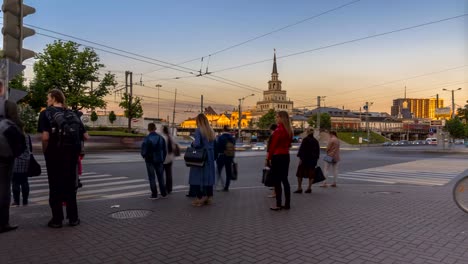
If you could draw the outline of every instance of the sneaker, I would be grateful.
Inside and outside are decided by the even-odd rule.
[[[62,227],[62,223],[54,223],[53,220],[50,220],[48,223],[48,227],[53,228],[60,228]]]
[[[151,200],[156,200],[160,198],[157,196],[152,195],[148,198]]]
[[[19,207],[20,206],[19,203],[13,202],[11,205],[11,207]]]
[[[73,221],[69,221],[69,226],[78,226],[80,223],[80,219],[78,218],[77,220]]]
[[[164,199],[167,199],[168,197],[168,195],[163,196],[160,198]]]
[[[0,233],[3,233],[11,231],[16,229],[19,227],[16,225],[12,225],[8,224],[4,226],[1,226],[0,229]]]

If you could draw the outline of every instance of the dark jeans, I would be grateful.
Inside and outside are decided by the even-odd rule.
[[[153,197],[157,197],[158,193],[155,178],[157,176],[159,187],[162,196],[167,196],[163,175],[163,163],[150,162],[146,162],[147,171],[148,173],[148,177],[152,194]]]
[[[29,186],[28,177],[27,173],[14,173],[12,180],[12,185],[13,199],[16,204],[20,204],[20,194],[22,193],[23,202],[23,206],[28,204],[28,199],[30,190]]]
[[[221,174],[224,166],[226,169],[226,180],[225,184],[224,189],[227,190],[229,189],[230,183],[232,176],[232,169],[233,157],[228,157],[223,154],[222,154],[217,158],[216,163],[217,161],[217,170],[219,179],[221,179]]]
[[[46,151],[45,156],[49,185],[49,202],[52,212],[52,222],[57,224],[61,223],[64,218],[63,211],[63,207],[62,203],[66,201],[66,210],[68,221],[77,221],[78,217],[78,213],[76,193],[76,181],[77,173],[76,175],[77,162],[79,154],[77,151],[67,150],[59,151],[56,150],[52,151]]]
[[[165,178],[165,185],[167,193],[170,194],[172,191],[173,184],[172,177],[172,162],[170,163],[162,165],[164,166]]]
[[[9,212],[11,197],[11,181],[13,169],[14,161],[13,159],[9,160],[0,160],[0,228],[9,224]]]
[[[282,189],[281,184],[283,184],[285,196],[285,206],[288,207],[290,206],[290,185],[288,179],[288,172],[289,168],[290,158],[289,154],[284,154],[280,155],[273,155],[271,162],[272,167],[271,168],[271,172],[273,173],[273,177],[275,182],[276,202],[276,206],[278,207],[282,206]]]
[[[196,193],[196,197],[200,199],[205,196],[210,197],[214,196],[213,195],[213,186],[206,186],[194,185],[190,185],[193,186],[193,189]]]

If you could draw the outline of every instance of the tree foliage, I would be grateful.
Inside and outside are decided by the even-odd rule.
[[[142,99],[138,97],[134,96],[132,98],[131,111],[131,116],[129,116],[129,95],[125,92],[123,96],[122,95],[122,100],[119,105],[123,110],[124,108],[124,116],[128,118],[139,118],[143,116],[143,111],[141,103]]]
[[[9,82],[8,87],[11,88],[20,90],[25,91],[29,90],[28,89],[28,86],[25,85],[25,81],[24,74],[22,73],[20,74],[19,74],[13,79]]]
[[[457,115],[460,119],[465,121],[466,125],[468,122],[468,104],[467,104],[463,107],[465,108],[458,108],[457,111]]]
[[[271,125],[276,123],[276,113],[274,109],[270,109],[266,114],[259,118],[258,127],[262,129],[268,129]]]
[[[85,108],[92,109],[105,107],[106,103],[103,98],[110,93],[110,87],[116,86],[115,76],[107,72],[99,82],[98,76],[99,70],[104,67],[95,51],[87,47],[80,49],[79,43],[56,41],[52,44],[48,44],[42,53],[39,53],[36,57],[37,60],[34,66],[35,79],[31,82],[31,94],[30,103],[37,111],[45,104],[47,93],[50,89],[57,88],[63,91],[67,99],[67,103],[72,109],[77,110]]]
[[[323,129],[330,130],[331,128],[331,118],[329,114],[327,113],[321,113],[320,116],[320,128]],[[316,114],[312,116],[308,119],[309,126],[316,127],[317,121],[317,116]]]
[[[445,125],[446,130],[450,133],[451,137],[456,138],[463,138],[465,135],[465,127],[461,121],[460,118],[456,117],[452,119],[451,119],[446,122],[446,127]]]
[[[117,117],[116,116],[114,112],[115,111],[111,111],[109,114],[108,118],[110,123],[113,124],[115,122]]]
[[[20,119],[23,121],[24,125],[24,129],[26,133],[35,133],[37,130],[37,126],[38,116],[37,114],[32,107],[26,104],[19,104],[18,107],[18,111]]]
[[[98,120],[98,116],[96,112],[94,111],[93,110],[90,116],[90,120],[93,122],[97,121]]]

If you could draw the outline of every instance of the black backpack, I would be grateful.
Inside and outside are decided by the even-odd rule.
[[[49,120],[51,123],[52,130],[52,134],[56,140],[56,146],[60,149],[70,149],[74,150],[81,151],[81,145],[83,130],[81,121],[74,111],[67,109],[62,110],[54,107],[50,107],[46,110],[49,111]]]

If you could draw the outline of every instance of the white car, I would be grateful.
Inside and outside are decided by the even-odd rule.
[[[266,145],[263,143],[255,143],[257,144],[253,145],[251,149],[254,150],[262,151],[266,150]]]

